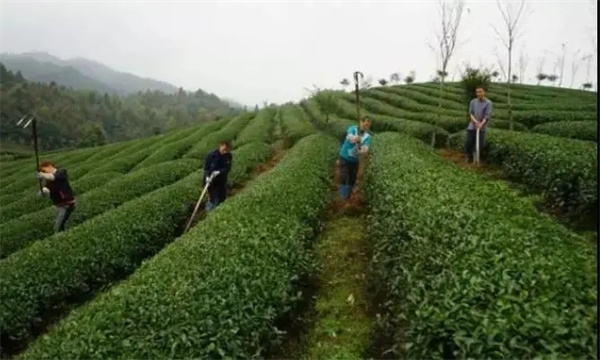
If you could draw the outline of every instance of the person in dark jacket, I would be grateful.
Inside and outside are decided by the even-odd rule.
[[[227,194],[227,184],[228,174],[231,169],[232,163],[231,144],[226,141],[221,141],[218,148],[210,152],[205,159],[204,172],[205,186],[210,180],[210,184],[208,188],[209,199],[206,204],[206,212],[210,211],[226,200]]]
[[[75,197],[69,182],[68,175],[66,169],[58,169],[50,162],[43,162],[40,167],[36,177],[44,182],[44,186],[39,194],[41,196],[49,196],[56,208],[56,217],[54,229],[55,232],[61,232],[65,230],[65,225],[75,208]]]

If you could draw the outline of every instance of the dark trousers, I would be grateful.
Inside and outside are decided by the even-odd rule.
[[[476,149],[476,130],[467,130],[466,132],[465,149],[468,161],[473,163],[473,155]],[[480,147],[480,153],[484,149],[485,145],[485,131],[480,131],[479,141]]]
[[[220,178],[219,181],[214,181],[209,185],[208,190],[208,194],[209,198],[206,204],[206,210],[209,211],[216,207],[226,200],[227,194],[227,180],[223,181],[222,182]]]
[[[55,232],[60,232],[65,231],[65,226],[67,221],[71,215],[75,208],[75,204],[69,204],[71,205],[59,206],[56,207],[56,217],[54,229]]]
[[[359,162],[350,162],[341,157],[340,158],[340,179],[341,185],[346,185],[352,187],[355,185],[357,177],[359,166]]]

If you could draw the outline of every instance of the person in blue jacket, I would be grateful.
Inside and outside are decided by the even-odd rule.
[[[208,189],[209,198],[206,204],[205,210],[208,212],[224,202],[227,196],[227,182],[228,174],[231,169],[232,163],[231,144],[226,141],[221,141],[218,148],[210,152],[205,159],[204,170],[204,175],[205,185],[210,182]]]
[[[359,167],[359,156],[368,153],[371,142],[371,135],[369,131],[371,127],[372,121],[369,117],[365,117],[360,120],[358,125],[350,126],[347,131],[346,137],[342,145],[339,153],[340,175],[340,179],[341,183],[339,187],[339,192],[343,199],[349,199],[355,185]]]

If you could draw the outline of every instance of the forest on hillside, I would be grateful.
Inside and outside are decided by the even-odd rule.
[[[237,111],[213,94],[209,94],[201,90],[194,92],[187,92],[180,88],[176,94],[169,94],[159,91],[149,91],[123,96],[87,90],[77,90],[51,82],[47,83],[30,82],[18,71],[13,73],[0,62],[0,141],[4,144],[8,143],[25,145],[31,143],[31,131],[16,127],[17,120],[28,112],[33,112],[38,118],[38,138],[41,149],[48,150],[85,147],[159,134],[181,126],[213,120],[221,116],[232,114]]]

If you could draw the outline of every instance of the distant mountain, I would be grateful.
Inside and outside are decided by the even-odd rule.
[[[129,95],[109,94],[114,88],[83,74],[72,66],[58,66],[53,60],[42,62],[29,58],[18,63],[22,73],[9,70],[0,61],[0,142],[4,144],[0,150],[1,156],[7,144],[29,146],[31,139],[30,129],[25,130],[15,124],[25,113],[33,112],[39,121],[37,131],[40,148],[46,151],[63,148],[85,147],[149,136],[166,132],[179,127],[211,121],[219,117],[236,115],[239,111],[235,110],[228,103],[215,95],[202,90],[190,91],[179,90],[175,93],[166,93],[162,91],[140,91]],[[107,92],[85,91],[75,91],[64,83],[76,88],[94,89]],[[27,77],[34,78],[34,82],[29,81]]]
[[[139,91],[156,90],[168,93],[176,93],[179,88],[173,85],[163,81],[159,81],[148,78],[144,78],[128,73],[116,71],[104,65],[94,61],[82,58],[75,58],[65,61],[85,75],[102,82],[110,86],[120,92],[127,93],[134,93]]]
[[[116,93],[124,95],[149,90],[156,90],[168,93],[174,93],[178,92],[178,87],[169,83],[141,77],[133,74],[117,71],[97,62],[82,58],[76,58],[64,60],[43,52],[33,52],[20,54],[0,54],[0,60],[8,70],[15,72],[20,71],[24,77],[31,81],[48,83],[53,81],[60,85],[70,86],[76,89],[94,90],[101,92]]]
[[[86,89],[101,92],[115,93],[117,90],[102,82],[83,74],[75,68],[71,66],[62,66],[49,62],[41,62],[33,58],[21,56],[12,56],[0,55],[0,61],[5,65],[7,69],[14,71],[21,71],[24,77],[33,82],[51,83],[53,81],[58,84],[63,85],[77,89]]]

